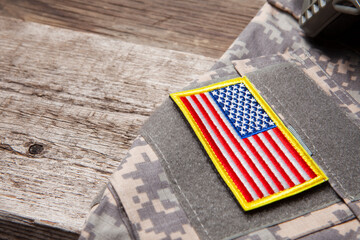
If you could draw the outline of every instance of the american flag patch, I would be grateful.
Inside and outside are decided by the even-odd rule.
[[[241,205],[246,210],[251,210],[298,193],[317,185],[327,180],[326,176],[257,91],[247,78],[243,77],[230,80],[197,89],[176,93],[170,95],[186,117],[208,154],[216,168]]]

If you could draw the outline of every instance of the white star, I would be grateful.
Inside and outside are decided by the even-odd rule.
[[[246,131],[242,130],[240,132],[241,135],[245,135],[246,133]]]
[[[224,111],[227,111],[228,109],[225,105],[223,108]]]

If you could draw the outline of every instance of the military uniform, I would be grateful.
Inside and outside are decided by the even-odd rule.
[[[262,239],[360,239],[360,192],[359,157],[360,129],[360,56],[359,51],[336,41],[325,41],[320,44],[306,38],[297,23],[301,10],[300,1],[289,2],[269,0],[210,71],[190,85],[189,89],[245,75],[255,81],[255,85],[269,102],[284,122],[294,127],[313,154],[313,158],[328,176],[329,182],[297,195],[249,212],[244,212],[220,177],[188,125],[172,101],[168,99],[150,118],[106,186],[94,203],[90,214],[79,239]],[[306,117],[307,108],[311,112],[320,113],[314,119],[328,119],[329,124],[309,123]],[[311,97],[301,99],[301,91],[308,91]],[[318,110],[314,105],[321,104]]]

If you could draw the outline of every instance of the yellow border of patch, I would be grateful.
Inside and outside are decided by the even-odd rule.
[[[181,110],[204,147],[216,168],[239,202],[245,211],[251,210],[271,203],[296,194],[311,188],[328,180],[327,176],[323,172],[301,145],[271,108],[257,91],[246,76],[241,78],[237,78],[225,81],[200,88],[176,93],[170,94],[171,97]],[[183,97],[206,92],[232,85],[239,83],[243,83],[253,95],[258,102],[268,114],[272,120],[278,127],[290,143],[315,173],[318,176],[301,184],[274,194],[256,200],[251,202],[247,202],[242,194],[231,179],[215,154],[190,113],[180,99],[180,97]]]

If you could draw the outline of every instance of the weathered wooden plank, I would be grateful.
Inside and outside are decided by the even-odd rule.
[[[40,239],[63,240],[74,240],[79,238],[79,235],[77,233],[54,227],[50,225],[44,224],[43,222],[39,223],[31,219],[21,216],[16,215],[6,212],[0,210],[0,239],[13,240],[27,240]]]
[[[158,104],[171,93],[186,85],[188,81],[200,75],[209,69],[214,62],[211,58],[134,44],[92,34],[76,32],[8,18],[0,17],[0,211],[34,220],[38,224],[42,223],[76,233],[80,230],[88,212],[91,201],[107,178],[120,162],[140,126]],[[7,214],[3,214],[0,219],[5,222]]]
[[[265,2],[265,0],[212,0],[204,1],[184,0],[180,1],[174,0],[153,0],[149,1],[115,0],[100,1],[96,0],[65,0],[61,1],[53,0],[0,0],[0,14],[45,24],[84,31],[98,33],[113,36],[127,41],[200,54],[211,57],[220,57]]]

